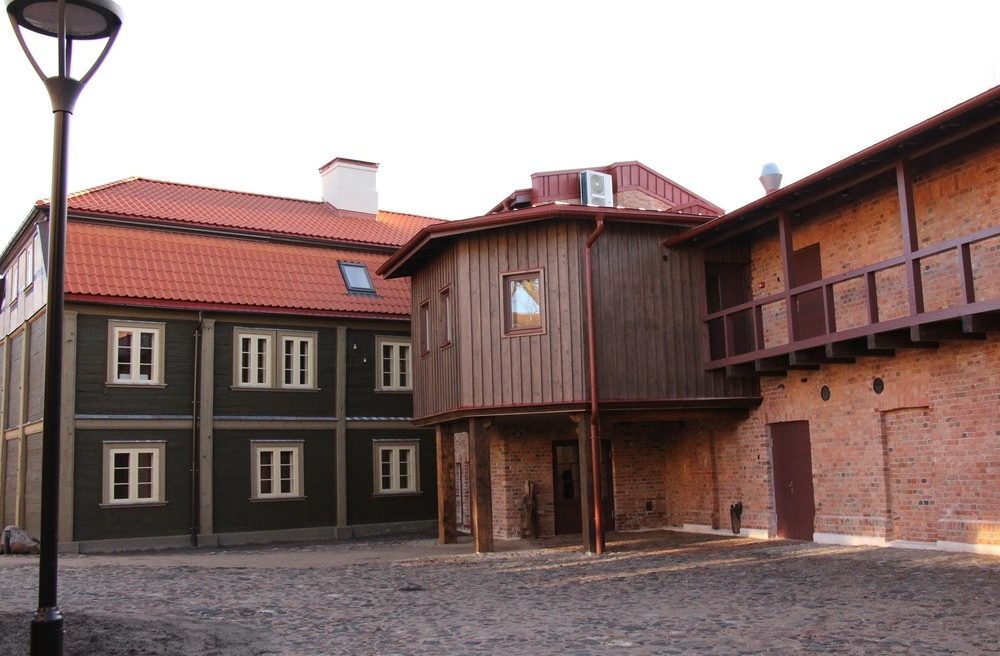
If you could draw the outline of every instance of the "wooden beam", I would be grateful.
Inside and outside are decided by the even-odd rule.
[[[868,346],[866,340],[862,339],[856,339],[833,343],[825,345],[825,351],[828,357],[836,358],[841,357],[855,357],[876,356],[891,357],[896,353],[891,349],[873,348]]]
[[[471,523],[476,553],[492,552],[494,549],[492,525],[492,500],[490,454],[490,436],[484,429],[482,418],[471,418],[468,423],[468,432],[470,463],[470,492],[472,511]]]
[[[820,365],[830,363],[841,363],[850,364],[855,362],[855,358],[851,357],[831,357],[827,356],[824,349],[820,348],[813,348],[793,352],[789,354],[789,369],[818,369]]]
[[[335,371],[334,412],[336,419],[336,427],[334,435],[335,458],[334,471],[335,478],[336,522],[338,527],[343,528],[347,527],[349,519],[348,513],[347,454],[347,368],[348,349],[347,342],[347,326],[337,326]]]
[[[198,419],[197,435],[198,447],[198,506],[199,510],[198,523],[198,544],[212,545],[218,539],[210,536],[214,536],[214,437],[215,335],[215,319],[203,319],[201,323],[201,332],[199,362]]]
[[[1000,332],[1000,315],[994,314],[984,314],[986,313],[966,316],[962,317],[962,330],[971,333],[977,333]]]
[[[936,348],[939,346],[936,342],[928,341],[915,341],[912,337],[909,329],[903,329],[870,335],[867,338],[868,347],[874,350],[882,349],[917,348]]]
[[[64,311],[63,326],[62,373],[61,380],[60,445],[58,542],[63,543],[73,542],[75,475],[75,427],[77,352],[77,338],[78,314],[75,310]]]
[[[593,515],[593,504],[591,488],[592,480],[591,452],[589,434],[591,413],[585,413],[571,416],[576,425],[579,459],[580,498],[581,502],[582,549],[586,553],[596,553],[596,546]]]
[[[439,424],[436,428],[437,480],[438,514],[438,541],[442,544],[449,544],[457,541],[457,517],[455,471],[455,440],[453,432]]]
[[[986,334],[982,332],[972,332],[964,330],[964,323],[961,320],[919,325],[911,327],[910,332],[911,337],[915,342],[926,341],[931,341],[986,340]]]
[[[793,288],[792,279],[792,265],[793,249],[792,227],[787,213],[782,212],[778,217],[779,235],[779,247],[782,266],[783,284],[785,292],[785,305],[787,328],[787,339],[790,344],[797,339],[798,330],[796,318],[797,314],[794,309],[795,299],[787,292]]]
[[[754,371],[757,375],[764,376],[782,376],[786,375],[789,368],[788,364],[788,360],[786,356],[779,356],[775,357],[760,359],[754,361]]]
[[[924,310],[922,279],[919,260],[913,258],[913,253],[919,249],[918,232],[912,186],[912,179],[909,162],[902,160],[896,166],[897,187],[902,235],[903,254],[906,259],[904,267],[906,274],[906,281],[910,311],[911,315],[923,314]]]

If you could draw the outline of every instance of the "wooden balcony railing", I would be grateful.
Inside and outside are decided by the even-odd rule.
[[[936,346],[938,341],[948,339],[984,339],[986,332],[1000,329],[1000,227],[995,227],[767,296],[705,315],[708,369],[730,367],[735,372],[763,375],[799,368],[814,368],[824,362],[841,361],[860,355],[892,355],[895,348]],[[805,330],[799,302],[808,298],[815,312],[822,312],[821,328],[816,329],[818,316],[811,317],[810,330]],[[953,292],[955,302],[942,308],[935,306],[942,300],[933,296],[943,286]],[[880,291],[884,297],[894,297],[902,311],[880,307]],[[898,275],[887,275],[899,267]],[[854,299],[860,287],[860,300]]]

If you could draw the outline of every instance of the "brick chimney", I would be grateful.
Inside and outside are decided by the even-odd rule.
[[[338,157],[319,168],[322,180],[322,197],[325,202],[341,210],[373,215],[378,212],[378,199],[376,184],[377,163]]]

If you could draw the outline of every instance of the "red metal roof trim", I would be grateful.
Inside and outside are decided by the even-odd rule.
[[[71,222],[67,234],[66,298],[96,302],[245,311],[367,317],[407,317],[410,312],[409,286],[405,280],[387,280],[373,277],[377,296],[348,293],[338,263],[344,261],[362,263],[373,273],[386,259],[381,254],[303,245],[255,241],[236,238],[114,225]]]
[[[989,90],[919,123],[806,177],[720,217],[713,219],[694,229],[665,241],[664,246],[672,247],[691,242],[707,234],[721,232],[736,221],[772,206],[776,206],[807,194],[812,187],[848,169],[862,164],[869,159],[893,149],[901,147],[908,141],[942,127],[972,111],[1000,103],[1000,85]]]
[[[647,222],[685,227],[699,225],[709,218],[665,211],[616,208],[600,208],[591,206],[548,204],[527,208],[497,213],[455,221],[444,222],[425,227],[385,261],[377,273],[389,279],[410,274],[399,272],[414,256],[433,240],[456,235],[552,218],[565,218],[577,220],[594,220],[599,214],[607,220],[615,220],[635,222]]]
[[[137,178],[130,178],[72,194],[69,199],[70,213],[144,220],[281,235],[313,238],[325,240],[396,247],[406,242],[417,230],[441,221],[428,217],[380,210],[374,219],[341,212],[324,202],[300,200]]]

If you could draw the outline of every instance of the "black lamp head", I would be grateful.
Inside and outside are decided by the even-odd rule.
[[[65,0],[66,10],[66,38],[72,40],[88,40],[108,38],[114,35],[121,25],[123,12],[119,6],[111,0]],[[48,36],[58,37],[58,8],[60,3],[55,0],[5,0],[7,11],[18,25],[25,29]]]

